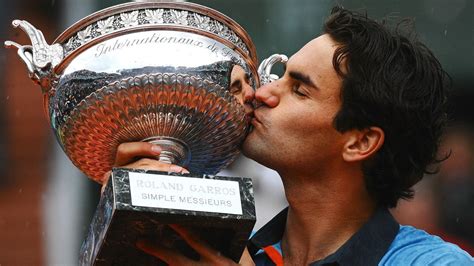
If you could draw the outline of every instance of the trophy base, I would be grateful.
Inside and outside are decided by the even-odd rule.
[[[102,195],[87,236],[81,248],[80,265],[166,265],[164,262],[137,249],[135,245],[137,240],[146,239],[159,245],[179,251],[187,257],[198,260],[199,255],[167,225],[170,224],[179,224],[197,234],[202,240],[225,256],[238,263],[256,220],[251,178],[211,176],[205,175],[199,177],[152,171],[116,168],[113,172]]]

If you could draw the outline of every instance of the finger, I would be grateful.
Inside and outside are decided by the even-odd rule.
[[[193,233],[177,224],[169,224],[169,226],[181,236],[187,243],[190,246],[197,252],[201,255],[201,260],[205,260],[211,262],[218,262],[222,257],[219,252],[210,247],[205,243],[201,240]]]
[[[139,160],[121,167],[125,168],[140,169],[146,170],[150,170],[161,171],[171,173],[178,173],[182,174],[190,172],[186,169],[180,166],[162,162],[154,159],[144,158]]]
[[[150,243],[149,241],[144,240],[140,240],[136,242],[136,247],[148,254],[158,258],[162,260],[166,263],[170,265],[190,265],[195,263],[195,262],[176,251],[159,245]]]
[[[245,248],[243,253],[239,262],[239,265],[246,266],[255,266],[255,263],[251,257],[251,256],[247,248]]]
[[[135,157],[150,157],[157,156],[161,153],[161,149],[158,145],[154,145],[150,143],[144,142],[129,142],[127,143],[123,143],[118,146],[117,151],[115,158],[114,166],[122,166],[127,164],[137,159]]]

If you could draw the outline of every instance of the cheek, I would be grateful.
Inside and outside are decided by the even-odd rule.
[[[306,134],[314,131],[319,128],[323,128],[328,126],[332,124],[332,116],[323,110],[319,110],[314,107],[310,108],[306,107],[306,108],[296,105],[292,105],[291,107],[281,112],[277,116],[273,121],[278,121],[282,126],[286,126],[290,130],[294,131],[295,134]]]
[[[314,135],[314,131],[317,131],[316,126],[314,123],[315,119],[313,117],[301,112],[296,108],[287,111],[283,113],[274,113],[272,118],[270,121],[271,123],[268,129],[269,130],[269,134],[273,140],[280,147],[284,147],[288,149],[305,144],[307,138],[311,139],[310,135]]]
[[[289,148],[304,149],[326,145],[333,141],[332,138],[337,137],[338,133],[336,129],[333,126],[334,112],[328,112],[328,110],[324,110],[316,111],[316,107],[311,109],[315,111],[308,111],[308,108],[298,108],[297,107],[290,109],[272,121],[271,130],[276,139],[281,145],[290,146]]]

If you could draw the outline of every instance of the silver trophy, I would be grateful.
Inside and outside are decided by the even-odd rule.
[[[26,65],[30,78],[42,87],[44,99],[44,108],[58,142],[72,162],[90,178],[100,183],[104,182],[105,174],[112,169],[117,147],[123,142],[146,141],[160,145],[163,150],[158,160],[183,166],[192,173],[185,175],[125,169],[114,169],[100,201],[89,232],[81,251],[81,263],[101,265],[155,264],[159,261],[135,250],[134,243],[140,237],[150,237],[170,247],[179,249],[190,257],[198,256],[165,225],[171,223],[179,223],[195,229],[213,246],[238,262],[255,219],[251,179],[213,176],[237,158],[239,146],[249,130],[249,120],[240,91],[232,88],[235,82],[244,83],[254,89],[279,77],[269,74],[274,63],[288,60],[282,55],[274,55],[262,62],[258,69],[255,47],[245,30],[233,20],[213,9],[190,3],[169,3],[143,2],[118,5],[97,12],[82,19],[63,32],[51,45],[47,44],[42,33],[25,20],[14,20],[12,24],[27,33],[31,40],[31,45],[22,45],[6,40],[5,46],[18,48],[18,54]]]

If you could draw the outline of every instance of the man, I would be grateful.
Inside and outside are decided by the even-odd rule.
[[[253,129],[243,145],[243,152],[249,157],[266,166],[276,170],[281,176],[289,206],[255,234],[250,241],[240,263],[247,265],[373,265],[424,265],[433,264],[474,265],[472,257],[456,246],[412,227],[399,225],[386,209],[396,206],[398,199],[412,197],[410,187],[419,181],[432,165],[437,163],[437,149],[446,119],[445,109],[448,77],[432,54],[424,45],[387,30],[379,24],[365,17],[336,7],[324,27],[324,34],[311,41],[289,59],[283,78],[257,89],[255,99],[262,104],[254,110]],[[224,258],[199,241],[193,234],[177,226],[172,227],[202,256],[199,262],[190,261],[174,251],[139,241],[137,247],[171,264],[216,265],[232,265],[231,261]],[[120,146],[117,156],[117,166],[154,169],[181,172],[187,171],[179,166],[166,165],[151,159],[133,160],[136,156],[148,157],[159,153],[159,148],[143,143],[128,143]]]

